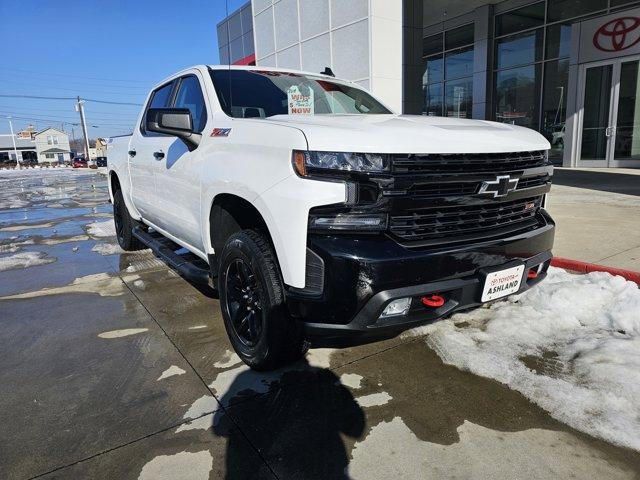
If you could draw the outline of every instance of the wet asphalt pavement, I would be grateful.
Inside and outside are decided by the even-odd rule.
[[[342,350],[315,349],[301,362],[280,372],[256,374],[239,362],[227,341],[215,292],[191,285],[146,251],[125,254],[116,248],[105,177],[98,172],[68,170],[0,173],[0,478],[15,478],[220,479],[553,478],[638,478],[640,470],[640,455],[574,431],[507,387],[444,364],[421,338],[405,337]]]

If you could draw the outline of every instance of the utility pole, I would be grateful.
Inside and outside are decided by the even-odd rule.
[[[11,135],[12,140],[14,149],[14,154],[16,158],[17,166],[18,169],[22,168],[21,167],[20,161],[18,157],[18,153],[16,145],[15,137],[12,125],[11,117],[7,117],[7,119],[9,123]]]
[[[85,102],[78,96],[77,99],[77,103],[76,108],[80,115],[81,125],[83,131],[84,141],[85,155],[85,159],[88,163],[90,158],[89,151],[89,138],[88,138],[83,106]]]

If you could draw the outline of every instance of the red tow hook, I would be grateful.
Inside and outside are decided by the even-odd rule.
[[[442,296],[435,294],[425,296],[421,298],[421,303],[427,307],[436,308],[443,306],[445,304],[445,300]]]
[[[527,277],[529,279],[534,279],[538,277],[538,274],[537,269],[533,268],[531,269],[529,269]]]

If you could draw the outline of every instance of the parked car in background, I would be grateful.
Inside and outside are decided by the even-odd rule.
[[[87,162],[85,159],[81,158],[74,158],[73,161],[72,166],[73,164],[73,168],[87,168]]]
[[[96,163],[97,167],[107,167],[107,157],[97,157],[96,159]]]

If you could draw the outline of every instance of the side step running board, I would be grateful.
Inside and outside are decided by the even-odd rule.
[[[202,259],[190,253],[184,254],[179,254],[175,252],[183,247],[181,247],[160,234],[156,232],[148,232],[139,227],[134,227],[132,234],[148,247],[166,263],[175,270],[182,276],[195,283],[213,286],[208,265]]]

